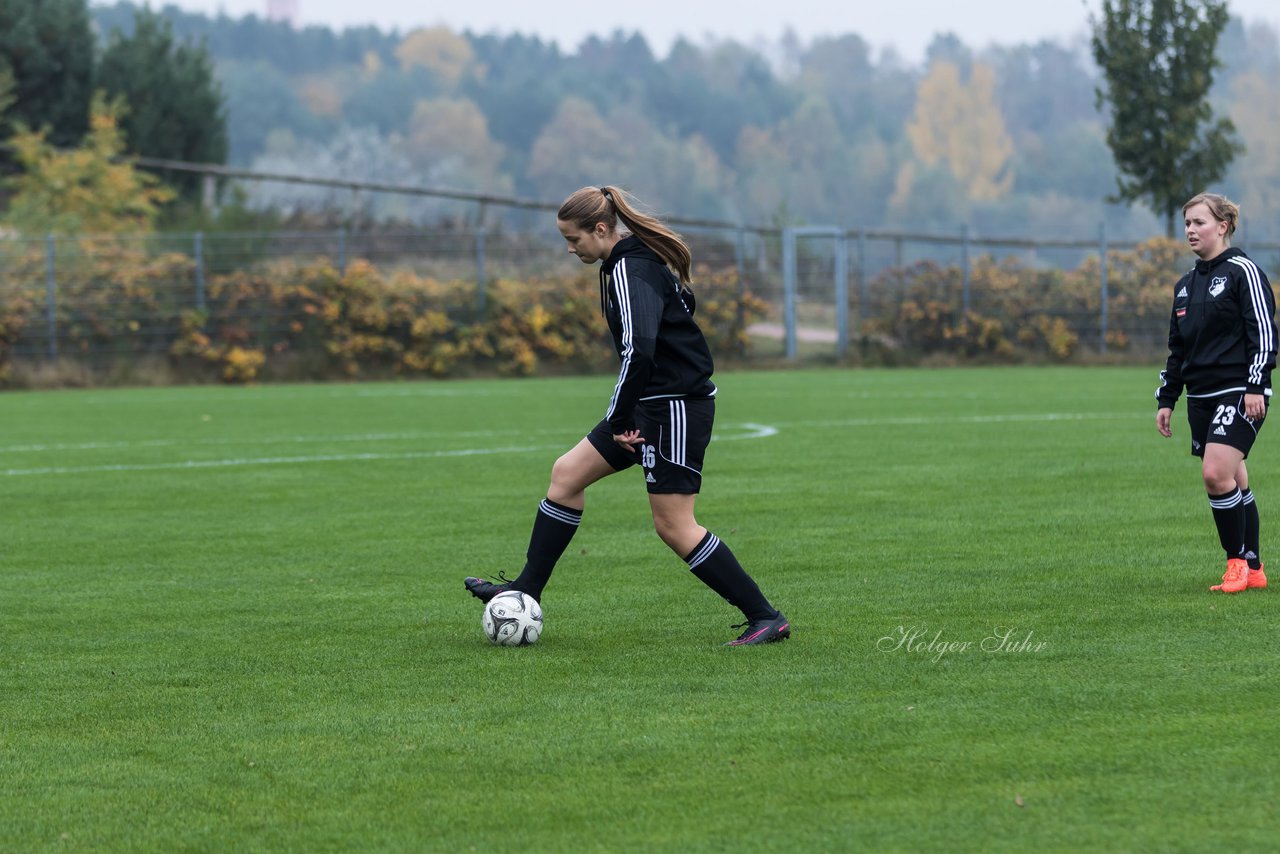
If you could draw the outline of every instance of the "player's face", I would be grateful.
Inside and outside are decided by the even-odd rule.
[[[602,221],[589,230],[572,223],[557,219],[557,227],[567,244],[568,251],[580,258],[583,263],[589,264],[605,260],[609,255],[616,241],[616,236]]]
[[[1221,253],[1225,247],[1228,224],[1215,218],[1206,203],[1199,203],[1187,209],[1184,214],[1185,233],[1189,245],[1193,252],[1203,259],[1211,259]]]

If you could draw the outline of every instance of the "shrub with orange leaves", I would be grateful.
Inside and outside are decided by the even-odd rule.
[[[883,273],[870,285],[871,300],[861,311],[863,335],[888,340],[909,359],[938,355],[1006,361],[1046,358],[1066,362],[1079,354],[1082,337],[1098,335],[1102,308],[1101,273],[1096,254],[1073,270],[1042,268],[1010,258],[998,263],[987,257],[979,258],[970,269],[968,311],[963,306],[962,269],[925,262]],[[1104,341],[1110,350],[1126,350],[1138,339],[1154,349],[1163,345],[1162,333],[1172,300],[1171,287],[1188,264],[1184,247],[1176,241],[1161,238],[1145,242],[1131,250],[1109,250],[1107,257],[1107,324]]]

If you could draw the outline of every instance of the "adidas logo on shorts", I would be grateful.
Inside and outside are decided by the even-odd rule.
[[[656,483],[656,480],[653,475],[651,471],[646,474],[646,483]]]
[[[1219,425],[1214,432],[1214,435],[1223,436],[1227,435],[1225,430],[1223,426]]]

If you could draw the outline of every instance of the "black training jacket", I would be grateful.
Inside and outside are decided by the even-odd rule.
[[[1265,273],[1238,248],[1230,248],[1210,261],[1201,260],[1175,284],[1169,336],[1169,355],[1156,396],[1159,408],[1172,408],[1185,388],[1188,397],[1212,397],[1233,392],[1271,395],[1271,374],[1276,358],[1275,297]]]
[[[693,318],[694,304],[691,292],[684,291],[675,276],[658,255],[633,234],[620,240],[600,268],[602,305],[621,363],[619,376],[605,416],[616,436],[635,428],[634,410],[639,402],[665,399],[714,397],[717,388],[711,380],[714,365],[705,338]]]

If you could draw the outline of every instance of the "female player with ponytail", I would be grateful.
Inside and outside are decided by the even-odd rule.
[[[743,613],[745,631],[727,645],[755,645],[789,638],[789,621],[771,605],[725,543],[695,521],[694,506],[701,484],[704,453],[711,438],[717,388],[711,379],[714,364],[703,334],[694,320],[695,299],[688,287],[692,262],[690,250],[681,237],[656,218],[646,214],[621,189],[587,187],[570,194],[558,211],[557,226],[570,252],[587,264],[600,264],[601,303],[620,361],[620,372],[603,420],[552,466],[550,487],[536,514],[524,569],[513,581],[500,576],[500,584],[469,576],[464,586],[485,603],[505,589],[520,590],[538,599],[582,519],[587,486],[637,464],[644,477],[656,532],[702,582]]]

